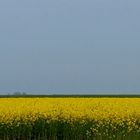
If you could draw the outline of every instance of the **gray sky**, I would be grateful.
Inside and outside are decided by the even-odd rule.
[[[21,0],[1,0],[0,3],[0,93],[7,92],[22,91],[35,93],[58,92],[68,93],[69,92],[75,93],[104,92],[140,92],[140,7],[140,0],[119,0],[115,1],[111,0]]]

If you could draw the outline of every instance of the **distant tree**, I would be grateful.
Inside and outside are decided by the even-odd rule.
[[[21,95],[21,92],[14,92],[13,95],[17,96]]]
[[[26,92],[22,92],[22,95],[26,96],[28,94]]]
[[[27,95],[26,92],[14,92],[13,95],[18,96],[23,96]]]

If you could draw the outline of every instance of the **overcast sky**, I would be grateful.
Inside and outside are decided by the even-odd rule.
[[[99,92],[103,93],[108,92],[112,93],[119,92],[140,92],[140,0],[68,0],[1,0],[0,3],[0,92],[3,93],[19,91],[23,91],[33,93],[45,93],[50,92],[54,93],[58,92],[65,93],[92,93]]]

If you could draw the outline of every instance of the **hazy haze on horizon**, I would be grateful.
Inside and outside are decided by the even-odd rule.
[[[0,2],[0,93],[3,93],[19,91],[23,91],[31,93],[45,93],[49,92],[68,93],[98,93],[96,92],[104,93],[108,92],[112,93],[121,92],[119,93],[127,92],[131,93],[140,92],[140,13],[140,1],[138,0],[130,1],[132,0],[119,0],[115,1],[109,0],[103,1],[105,0],[68,0],[25,0],[21,1],[15,0],[5,0]]]

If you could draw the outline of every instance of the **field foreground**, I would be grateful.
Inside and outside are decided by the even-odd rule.
[[[140,140],[140,98],[0,98],[0,140]]]

